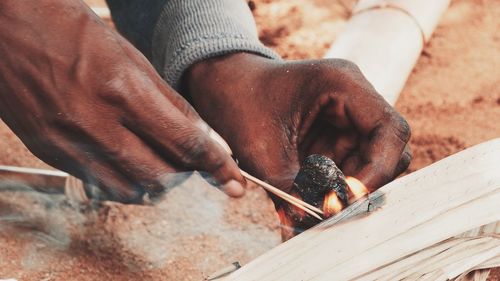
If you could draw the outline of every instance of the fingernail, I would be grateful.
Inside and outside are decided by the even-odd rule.
[[[208,133],[209,137],[220,145],[221,145],[224,150],[229,154],[232,155],[232,151],[227,142],[216,132],[212,129],[210,129]]]
[[[223,187],[223,191],[228,195],[232,197],[240,197],[244,195],[245,191],[244,186],[243,188],[242,184],[235,180],[229,180]]]
[[[229,154],[232,155],[232,151],[227,142],[223,139],[221,135],[219,134],[214,130],[205,122],[202,120],[198,120],[200,121],[196,122],[196,126],[208,134],[209,137],[220,145],[221,145],[224,150]]]

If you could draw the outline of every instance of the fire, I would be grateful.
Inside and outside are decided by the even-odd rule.
[[[368,190],[364,184],[356,178],[352,177],[346,177],[346,182],[348,186],[350,200],[348,201],[351,203],[364,196],[368,194]],[[344,206],[338,197],[335,191],[331,191],[324,199],[323,206],[323,210],[326,216],[329,217],[338,213],[344,208]]]
[[[281,226],[281,232],[282,240],[285,241],[290,239],[294,237],[295,236],[294,231],[295,230],[293,224],[291,220],[287,215],[285,210],[283,208],[279,208],[277,212],[281,223],[280,228]]]
[[[290,226],[290,222],[287,217],[284,209],[283,208],[279,208],[277,212],[278,215],[280,220],[281,224],[286,226]]]
[[[290,210],[292,214],[293,217],[302,218],[303,218],[306,216],[306,212],[303,210],[297,207],[292,205]],[[293,192],[289,194],[296,198],[302,201],[304,201],[303,200],[300,195],[296,192]]]
[[[338,213],[343,209],[343,205],[339,198],[337,196],[335,191],[331,191],[327,196],[325,196],[323,204],[323,211],[327,217],[331,216]]]
[[[366,187],[362,182],[357,179],[353,177],[346,177],[346,182],[350,191],[352,195],[352,197],[349,201],[354,201],[364,196],[368,193],[368,189]]]

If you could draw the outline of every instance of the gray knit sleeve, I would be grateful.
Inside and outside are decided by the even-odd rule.
[[[152,40],[152,62],[156,69],[173,88],[178,89],[180,80],[183,73],[187,68],[196,62],[207,58],[239,51],[252,52],[269,58],[280,59],[279,55],[267,48],[259,41],[254,20],[250,10],[245,0],[169,0],[164,6],[156,25]]]

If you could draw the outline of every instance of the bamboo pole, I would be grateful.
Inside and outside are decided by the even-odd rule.
[[[349,60],[357,64],[362,72],[378,91],[390,104],[394,105],[425,44],[430,38],[442,14],[448,7],[450,0],[360,0],[353,11],[353,15],[342,32],[327,52],[324,58],[340,58]]]

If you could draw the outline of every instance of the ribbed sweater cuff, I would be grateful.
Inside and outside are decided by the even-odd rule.
[[[196,62],[207,58],[240,51],[250,52],[273,59],[280,59],[279,55],[270,49],[262,45],[258,38],[254,20],[245,0],[170,0],[164,7],[156,26],[153,37],[152,60],[156,69],[171,86],[178,90],[181,77],[184,71]]]

